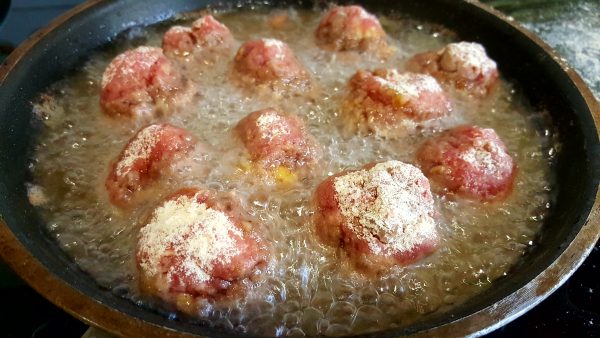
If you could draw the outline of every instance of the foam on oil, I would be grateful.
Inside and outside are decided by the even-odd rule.
[[[156,307],[175,317],[168,306],[147,298],[138,292],[135,258],[136,235],[152,207],[166,195],[185,185],[235,191],[244,207],[260,221],[260,232],[274,247],[273,261],[255,283],[248,283],[247,293],[234,301],[202,300],[195,320],[207,325],[267,335],[291,335],[314,334],[337,335],[363,333],[407,325],[429,314],[447,310],[488,288],[495,279],[506,275],[533,244],[550,206],[553,183],[551,164],[555,151],[554,136],[544,113],[531,110],[512,86],[504,81],[490,97],[478,101],[459,93],[450,93],[454,106],[454,114],[431,129],[394,141],[368,136],[347,136],[340,133],[339,106],[346,92],[346,81],[359,69],[402,68],[406,59],[414,53],[439,48],[454,39],[452,33],[440,28],[404,19],[380,18],[397,52],[385,61],[365,56],[334,54],[320,50],[314,45],[313,35],[321,13],[289,10],[289,21],[276,31],[266,23],[270,13],[262,11],[222,13],[216,17],[229,27],[239,44],[249,39],[264,37],[278,38],[288,43],[311,73],[314,89],[310,95],[254,95],[231,84],[231,62],[235,48],[230,54],[211,61],[178,59],[178,64],[200,93],[185,108],[159,120],[188,129],[209,149],[208,154],[196,154],[192,160],[197,164],[179,166],[177,175],[150,189],[151,200],[132,211],[123,211],[109,204],[104,185],[110,163],[143,123],[116,121],[103,116],[98,103],[102,71],[116,54],[141,44],[158,46],[166,25],[137,31],[135,39],[120,43],[111,51],[99,52],[77,73],[59,83],[35,109],[43,119],[45,127],[32,160],[33,184],[44,191],[47,201],[40,208],[47,221],[49,233],[72,258],[101,285],[142,305]],[[465,122],[493,128],[505,142],[519,169],[513,193],[506,201],[492,204],[482,204],[435,195],[436,203],[441,215],[438,228],[442,242],[436,253],[409,267],[397,267],[373,279],[356,273],[345,263],[343,251],[321,245],[315,237],[311,221],[313,210],[311,202],[314,189],[328,175],[371,162],[395,159],[413,163],[416,147],[434,132]],[[236,123],[250,112],[271,106],[301,116],[323,149],[323,158],[308,178],[289,185],[278,185],[242,168],[248,156],[232,130]]]

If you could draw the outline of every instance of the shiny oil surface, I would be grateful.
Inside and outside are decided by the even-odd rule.
[[[148,201],[132,211],[122,211],[110,205],[103,185],[110,165],[132,135],[147,122],[127,122],[111,120],[102,114],[98,103],[102,71],[113,57],[123,51],[141,44],[159,46],[161,34],[169,25],[133,30],[109,51],[103,51],[92,57],[81,70],[55,86],[35,109],[45,125],[31,165],[33,193],[41,189],[48,201],[39,207],[47,220],[48,232],[75,261],[101,285],[142,305],[164,310],[166,315],[177,317],[171,307],[139,294],[135,263],[135,248],[138,231],[149,211],[166,195],[183,186],[201,186],[236,192],[243,206],[259,221],[258,231],[274,246],[273,262],[253,282],[248,281],[245,295],[223,300],[198,300],[195,319],[202,323],[244,332],[273,335],[314,334],[339,335],[370,332],[406,325],[427,315],[446,310],[488,288],[494,280],[510,275],[510,269],[533,246],[552,201],[553,187],[552,161],[560,147],[553,141],[556,137],[545,112],[532,110],[520,95],[518,87],[503,81],[489,97],[477,100],[462,93],[450,92],[454,107],[452,116],[439,121],[416,133],[394,141],[369,136],[345,135],[341,131],[339,106],[346,93],[346,81],[357,69],[402,68],[407,58],[418,52],[438,48],[456,39],[452,33],[442,28],[403,18],[380,18],[396,52],[386,60],[355,54],[335,54],[320,50],[314,43],[313,34],[321,14],[291,10],[284,12],[290,18],[281,29],[272,29],[268,23],[270,18],[283,12],[238,12],[217,14],[217,18],[229,27],[239,44],[249,39],[264,37],[277,38],[287,42],[312,75],[313,89],[308,93],[258,94],[236,87],[231,80],[231,61],[235,52],[210,60],[181,58],[176,61],[198,92],[192,102],[173,114],[158,119],[189,129],[211,150],[208,154],[193,158],[191,164],[174,167],[178,174],[150,188]],[[352,271],[341,250],[321,245],[313,233],[311,198],[315,187],[330,174],[370,162],[396,159],[413,163],[416,147],[427,137],[438,131],[463,123],[495,128],[519,167],[513,194],[503,202],[483,204],[435,195],[440,215],[438,227],[442,240],[436,253],[408,267],[396,267],[379,276],[366,276]],[[237,122],[251,111],[271,106],[298,115],[306,121],[309,132],[317,139],[323,150],[323,158],[310,174],[292,183],[283,184],[256,173],[248,163],[247,154],[231,130]]]

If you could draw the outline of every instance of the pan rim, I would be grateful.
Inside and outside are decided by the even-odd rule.
[[[7,224],[0,217],[0,254],[19,275],[44,296],[72,315],[91,325],[98,326],[111,332],[119,334],[153,336],[192,336],[184,332],[175,332],[172,328],[145,321],[134,314],[126,314],[127,318],[120,318],[123,313],[104,304],[90,295],[86,295],[65,281],[59,278],[31,255],[25,247],[12,232]],[[417,336],[445,335],[485,334],[511,321],[543,300],[563,283],[587,257],[600,236],[600,194],[596,183],[595,201],[588,212],[587,219],[581,230],[553,263],[543,271],[553,270],[560,274],[560,279],[541,293],[536,292],[539,286],[547,282],[541,274],[501,301],[503,304],[493,304],[447,324],[417,333]],[[598,139],[598,128],[600,124],[600,105],[577,72],[561,61],[558,53],[539,38],[505,15],[487,6],[474,1],[465,1],[470,5],[490,14],[507,24],[544,50],[567,75],[583,98],[591,114]],[[117,0],[89,0],[62,15],[34,34],[11,53],[0,67],[0,87],[4,83],[13,69],[19,65],[28,52],[49,34],[75,17],[91,9],[97,5],[118,2]],[[503,311],[501,320],[496,316],[508,302],[513,308],[516,302],[522,304],[507,315]],[[597,159],[592,165],[592,171],[596,177],[600,176],[600,166]],[[98,318],[98,313],[108,313],[102,318]],[[597,141],[593,149],[600,148]],[[50,290],[52,283],[57,291]],[[21,256],[23,260],[12,260]]]

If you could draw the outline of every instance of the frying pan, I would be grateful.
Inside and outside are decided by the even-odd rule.
[[[558,178],[556,199],[552,201],[552,210],[534,247],[507,277],[495,281],[493,287],[447,313],[429,317],[410,326],[381,332],[381,336],[415,335],[420,336],[458,336],[484,334],[510,321],[541,301],[562,284],[584,260],[600,236],[600,219],[598,187],[600,175],[600,147],[598,133],[600,106],[578,75],[572,70],[543,42],[501,14],[475,2],[459,2],[452,0],[408,1],[396,2],[373,0],[362,3],[368,10],[380,14],[401,13],[419,19],[441,24],[457,32],[460,39],[481,42],[497,62],[504,77],[520,85],[533,107],[549,111],[563,148],[558,154],[555,168]],[[27,282],[47,298],[73,315],[90,324],[120,335],[173,337],[198,335],[227,336],[231,333],[182,321],[171,320],[153,310],[139,307],[134,303],[98,286],[91,277],[80,270],[44,232],[44,222],[27,200],[25,184],[29,179],[28,163],[38,130],[32,119],[32,102],[51,84],[67,75],[79,66],[97,49],[107,45],[122,31],[138,25],[148,25],[171,18],[177,14],[211,6],[219,8],[236,8],[234,1],[186,0],[178,1],[146,0],[140,1],[92,0],[68,12],[32,36],[10,55],[0,69],[0,255]],[[291,4],[304,7],[324,6],[320,1],[280,1],[273,4],[262,1],[265,6],[287,6]]]
[[[5,0],[0,3],[0,28],[2,28],[2,25],[7,15],[10,8],[11,2],[10,0]],[[4,45],[0,40],[0,61],[13,50],[12,46],[6,45]]]
[[[0,27],[5,18],[8,13],[8,11],[10,7],[11,2],[10,0],[6,0],[1,3],[0,4]]]

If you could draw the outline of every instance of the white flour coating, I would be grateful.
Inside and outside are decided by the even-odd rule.
[[[424,92],[437,93],[442,92],[442,89],[438,82],[432,77],[426,74],[408,73],[399,73],[396,69],[386,71],[385,77],[375,76],[376,81],[382,85],[383,87],[391,89],[403,96],[406,101],[418,99],[419,95]]]
[[[377,18],[373,15],[367,12],[367,11],[360,7],[358,13],[358,18],[359,18],[364,21],[374,21],[378,22]],[[344,16],[346,15],[344,11]]]
[[[27,190],[27,194],[29,202],[34,206],[40,206],[45,204],[49,201],[44,191],[44,188],[38,185],[32,184],[27,183],[26,186]]]
[[[128,174],[131,170],[134,163],[140,159],[145,160],[149,158],[154,148],[159,140],[160,125],[155,124],[147,127],[139,131],[129,143],[126,147],[121,158],[116,167],[117,175],[122,176]]]
[[[284,45],[285,44],[281,41],[276,39],[268,38],[265,38],[261,39],[264,43],[266,47],[270,48],[271,47],[275,47],[278,49],[282,49]]]
[[[408,251],[425,240],[436,237],[435,221],[432,216],[433,210],[433,200],[427,188],[418,185],[417,181],[427,181],[419,169],[411,165],[398,161],[388,161],[374,165],[371,169],[352,172],[334,179],[334,186],[339,207],[348,227],[362,239],[366,240],[374,253],[379,254],[381,250],[377,244],[379,240],[397,251]]]
[[[163,268],[161,260],[166,256],[182,257],[183,274],[196,282],[204,282],[209,280],[216,261],[225,264],[229,263],[232,257],[240,253],[233,236],[242,236],[241,232],[231,221],[225,213],[207,207],[205,203],[198,203],[196,195],[191,197],[187,196],[181,196],[175,200],[168,201],[154,211],[151,221],[140,230],[139,249],[142,258],[140,264],[143,270],[150,276],[161,273]],[[182,273],[170,265],[167,275],[170,280],[174,274]],[[166,251],[172,246],[173,253]]]
[[[206,16],[204,16],[194,21],[192,25],[193,27],[200,28],[205,25],[206,21]]]
[[[483,46],[477,43],[467,42],[449,43],[442,51],[442,56],[440,62],[443,69],[447,71],[453,72],[457,71],[463,76],[471,80],[475,79],[480,75],[485,75],[491,73],[496,67],[496,63],[488,57]]]
[[[347,10],[343,7],[338,7],[331,11],[331,13],[334,13],[334,16],[340,18],[346,18],[348,15]],[[327,18],[326,16],[325,18]]]
[[[139,69],[150,69],[152,65],[156,62],[162,53],[162,48],[142,46],[130,51],[126,52],[119,55],[114,59],[106,69],[102,77],[102,88],[106,87],[117,75],[125,77],[132,75],[139,71]],[[131,53],[140,54],[146,54],[144,58],[131,57]]]
[[[376,17],[365,10],[361,7],[358,7],[358,13],[357,18],[364,21],[364,20],[373,21],[378,21]],[[351,9],[350,6],[346,6],[348,7],[337,7],[334,11],[336,17],[341,18],[345,18],[349,16],[349,13]]]
[[[497,171],[498,165],[503,162],[494,160],[494,155],[502,157],[502,150],[492,142],[485,142],[483,145],[476,141],[473,147],[467,148],[469,149],[462,153],[458,156],[462,159],[473,166],[482,170],[486,173],[493,173]]]
[[[173,26],[168,30],[170,31],[178,34],[183,33],[191,33],[192,31],[193,30],[189,27],[181,26]]]
[[[273,111],[269,111],[260,115],[256,121],[257,125],[261,132],[262,138],[269,140],[290,134],[290,130],[288,126],[284,122],[281,116],[277,112]]]
[[[275,39],[267,38],[262,38],[264,39],[260,39],[264,42],[265,47],[269,48],[273,48],[274,47],[276,49],[275,58],[279,60],[283,60],[284,56],[284,52],[283,54],[285,43],[279,40]]]
[[[513,163],[510,157],[502,147],[493,141],[486,140],[483,137],[473,140],[473,146],[468,148],[459,155],[460,158],[476,168],[483,171],[486,175],[493,175],[498,172],[505,171],[505,169],[510,169]],[[482,132],[493,140],[496,139],[494,130],[490,129],[483,129]]]
[[[460,154],[459,157],[465,161],[473,166],[481,169],[487,173],[493,173],[496,169],[496,164],[490,152],[483,149],[475,148],[469,148],[467,151]]]
[[[186,33],[191,31],[192,30],[188,27],[182,26],[173,26],[168,30],[173,31],[179,33],[186,32]]]

